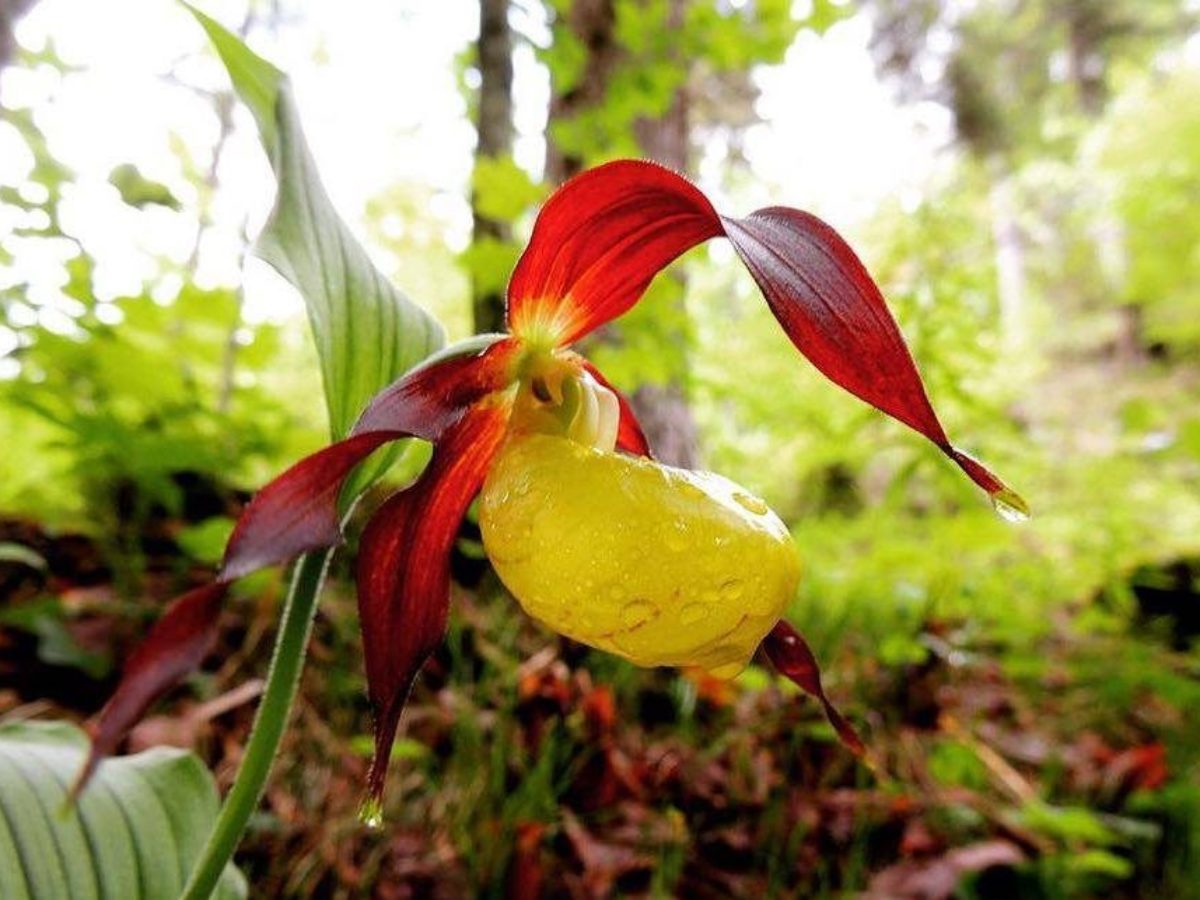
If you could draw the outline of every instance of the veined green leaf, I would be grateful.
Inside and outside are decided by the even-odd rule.
[[[158,748],[132,756],[106,760],[99,767],[90,786],[73,807],[67,805],[68,789],[89,748],[84,732],[67,723],[27,722],[0,725],[0,893],[7,898],[63,897],[130,900],[173,897],[180,892],[217,813],[217,793],[211,776],[194,754],[178,749]],[[214,895],[220,898],[245,898],[246,880],[230,865]]]
[[[255,252],[294,285],[304,298],[319,355],[333,439],[344,437],[371,396],[444,344],[444,332],[436,320],[409,300],[379,272],[333,206],[322,185],[302,131],[288,79],[278,68],[250,51],[241,40],[205,14],[188,7],[209,36],[228,71],[236,91],[255,117],[263,144],[279,182],[276,200],[266,228],[259,237]]]

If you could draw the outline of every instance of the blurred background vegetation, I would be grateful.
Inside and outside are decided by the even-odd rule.
[[[1200,896],[1200,8],[1188,0],[457,0],[454,4],[348,4],[335,17],[385,20],[418,44],[433,18],[462,24],[442,31],[423,64],[454,75],[435,126],[421,118],[423,84],[383,78],[356,85],[372,121],[308,118],[303,75],[297,96],[334,195],[381,267],[457,337],[501,327],[503,288],[540,202],[578,170],[616,156],[652,157],[698,179],[732,213],[768,203],[808,206],[759,154],[775,109],[762,100],[772,80],[833,45],[866,58],[890,109],[938,124],[919,177],[893,178],[865,209],[815,208],[850,236],[889,297],[944,423],[1032,502],[1034,519],[1017,529],[997,519],[975,490],[923,441],[824,382],[793,351],[726,246],[699,248],[652,286],[649,298],[586,349],[633,397],[658,454],[669,462],[716,469],[765,496],[792,527],[807,567],[792,619],[811,638],[833,694],[868,738],[872,770],[845,756],[813,708],[752,668],[731,687],[673,672],[644,672],[539,631],[497,587],[469,526],[455,556],[458,602],[446,648],[431,664],[406,719],[387,825],[365,833],[353,817],[370,742],[352,590],[345,561],[326,593],[301,704],[273,785],[238,861],[261,895],[382,896]],[[151,58],[157,106],[129,133],[105,133],[103,110],[74,132],[55,117],[75,91],[121,104],[75,28],[74,55],[60,50],[74,12],[61,0],[0,2],[0,715],[85,717],[106,697],[116,666],[165,599],[218,559],[233,517],[253,489],[302,453],[321,445],[318,370],[297,302],[252,262],[242,282],[251,237],[270,203],[250,124],[180,9],[130,9],[178,21]],[[219,655],[131,738],[197,746],[226,783],[238,759],[253,708],[244,684],[265,669],[282,576],[248,578],[230,608]],[[296,73],[303,61],[316,85],[341,59],[320,37],[328,13],[287,1],[213,4],[213,12]],[[355,159],[324,134],[361,147],[371,161],[369,136],[400,132],[436,175],[422,178],[399,165],[367,188],[347,187]],[[869,161],[830,174],[836,185],[903,167],[910,146],[824,148]],[[832,77],[802,85],[849,121],[870,116]],[[802,167],[807,146],[849,132],[815,120],[791,158]],[[93,139],[104,148],[77,171],[66,161]],[[418,453],[391,474],[399,484],[415,471]]]

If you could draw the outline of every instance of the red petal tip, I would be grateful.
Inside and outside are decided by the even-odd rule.
[[[827,718],[842,742],[851,752],[860,757],[865,755],[866,747],[854,728],[827,697],[821,682],[819,666],[808,644],[790,623],[781,620],[766,638],[763,645],[771,662],[781,674],[790,680],[806,693],[818,700],[822,705]]]

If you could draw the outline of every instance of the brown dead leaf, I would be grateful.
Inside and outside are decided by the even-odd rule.
[[[993,840],[959,847],[929,861],[905,861],[882,870],[873,877],[867,890],[863,895],[864,900],[947,900],[952,897],[964,876],[995,867],[1012,867],[1022,862],[1026,857],[1015,844],[1002,840]]]

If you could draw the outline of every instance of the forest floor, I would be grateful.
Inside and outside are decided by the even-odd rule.
[[[517,613],[477,563],[463,556],[455,564],[460,581],[449,637],[415,690],[394,755],[384,827],[371,831],[356,819],[371,741],[353,596],[343,572],[335,572],[319,612],[299,702],[269,789],[237,859],[258,897],[616,896],[751,897],[1200,897],[1200,680],[1186,635],[1131,621],[1125,629],[1081,629],[1077,614],[1094,598],[1068,598],[1036,639],[998,643],[968,621],[925,620],[915,638],[925,652],[919,659],[887,666],[851,637],[825,667],[829,692],[863,733],[871,751],[861,763],[839,745],[814,704],[755,666],[731,684],[669,671],[643,671],[547,634]],[[49,536],[31,522],[0,522],[0,542],[18,542],[46,560],[46,569],[0,561],[0,718],[85,718],[97,710],[114,684],[115,669],[155,610],[122,600],[95,544],[82,536]],[[284,579],[276,573],[250,582],[232,599],[209,665],[132,733],[129,750],[164,742],[195,748],[227,787],[240,759],[272,639]],[[203,573],[172,553],[168,526],[145,560],[144,592],[159,597]]]

